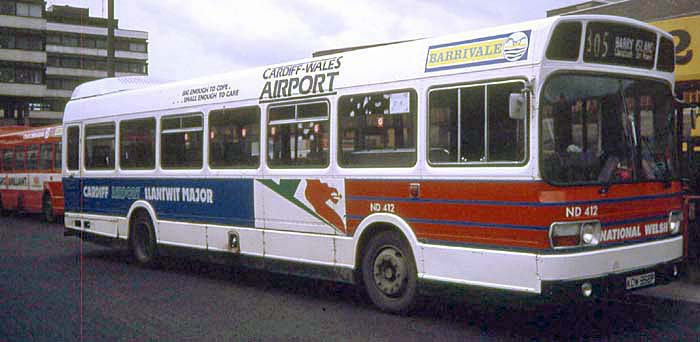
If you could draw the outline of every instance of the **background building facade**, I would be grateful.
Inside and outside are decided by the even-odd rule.
[[[63,110],[75,87],[87,81],[108,77],[108,30],[110,23],[106,18],[90,17],[88,9],[65,6],[51,6],[46,9],[44,1],[36,0],[6,1],[0,0],[0,125],[42,125],[61,122]],[[114,64],[115,76],[148,75],[148,32],[119,29],[117,20],[113,20],[114,34]]]

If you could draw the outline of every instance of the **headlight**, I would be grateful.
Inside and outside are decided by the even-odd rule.
[[[601,239],[601,228],[599,223],[595,222],[588,222],[582,224],[581,234],[583,243],[585,245],[589,245],[593,246],[598,245]]]
[[[677,234],[681,232],[681,227],[683,216],[681,211],[672,211],[669,216],[669,229],[671,234]]]
[[[553,223],[550,227],[550,237],[552,248],[559,249],[570,248],[584,246],[597,246],[601,239],[601,227],[599,221],[579,221],[577,222],[559,222]]]

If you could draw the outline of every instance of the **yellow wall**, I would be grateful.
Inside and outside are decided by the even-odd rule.
[[[670,33],[674,36],[674,42],[676,46],[676,81],[700,80],[700,15],[692,16],[654,22],[650,23]]]

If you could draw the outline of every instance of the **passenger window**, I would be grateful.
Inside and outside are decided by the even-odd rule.
[[[210,139],[209,152],[209,163],[211,168],[257,168],[259,164],[260,150],[260,111],[258,107],[250,107],[246,108],[221,110],[212,111],[209,116],[209,135]]]
[[[104,124],[87,125],[85,128],[85,168],[88,170],[113,170],[115,166],[115,123],[108,123]]]
[[[67,170],[79,170],[79,162],[80,140],[80,128],[77,126],[67,127],[67,135],[66,139],[67,143]]]
[[[392,167],[413,166],[416,161],[416,97],[414,91],[390,91],[392,92],[361,94],[340,97],[338,110],[340,142],[339,165],[346,167]]]
[[[272,167],[281,167],[320,168],[328,166],[330,141],[329,134],[328,105],[325,101],[316,103],[299,104],[269,108],[268,137],[268,164]]]
[[[14,167],[14,159],[13,150],[4,150],[3,153],[3,171],[13,171]]]
[[[62,144],[58,143],[57,143],[53,145],[54,147],[54,170],[60,171],[62,167]]]
[[[161,164],[163,168],[174,169],[199,169],[202,167],[203,145],[203,121],[201,113],[166,117],[161,120]]]
[[[40,151],[39,168],[42,170],[50,170],[52,166],[53,160],[52,155],[53,153],[52,144],[42,144],[40,147]]]
[[[24,170],[25,170],[26,164],[26,149],[24,146],[20,146],[15,148],[15,170],[19,171]]]
[[[156,122],[154,118],[149,118],[145,119],[141,119],[124,121],[120,122],[120,168],[127,170],[135,169],[148,170],[155,168],[155,152]]]
[[[38,166],[38,157],[39,147],[36,145],[32,145],[27,147],[27,162],[26,169],[29,170],[37,170]]]
[[[505,82],[485,85],[478,85],[432,91],[429,96],[429,144],[428,159],[433,164],[444,164],[519,163],[525,161],[526,121],[510,118],[509,111],[509,98],[511,93],[520,93],[524,86],[524,82]]]

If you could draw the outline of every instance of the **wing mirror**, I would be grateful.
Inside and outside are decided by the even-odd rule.
[[[509,118],[516,120],[523,120],[526,118],[527,110],[527,99],[525,93],[511,93],[509,99]]]

